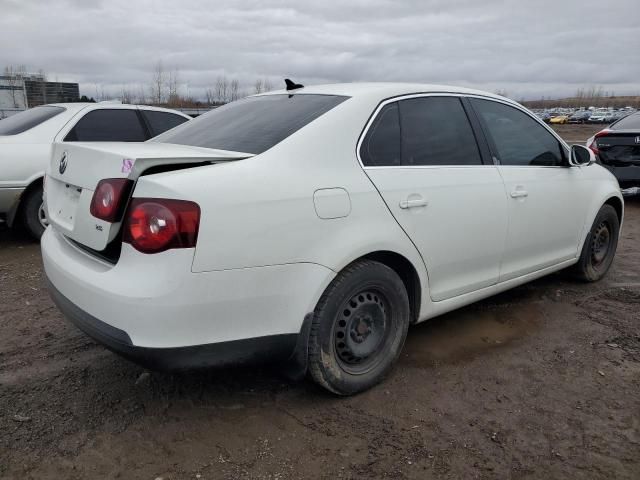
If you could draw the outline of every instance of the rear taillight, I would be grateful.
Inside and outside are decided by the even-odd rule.
[[[112,178],[110,179],[104,179],[99,182],[94,192],[90,207],[90,213],[97,218],[112,223],[120,220],[122,216],[133,182],[131,180],[120,178]]]
[[[200,208],[196,203],[188,201],[167,199],[147,198],[135,198],[131,202],[128,210],[124,233],[124,241],[131,244],[137,250],[144,253],[156,253],[175,248],[191,248],[196,246],[200,216]]]
[[[595,134],[590,141],[587,146],[589,148],[597,155],[600,153],[598,147],[597,143],[597,139],[606,135],[609,134],[609,130],[605,129]]]

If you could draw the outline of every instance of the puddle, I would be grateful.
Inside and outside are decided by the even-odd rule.
[[[525,304],[490,307],[481,304],[467,307],[427,321],[410,328],[400,363],[416,366],[430,366],[440,363],[453,363],[476,355],[485,350],[503,346],[536,330],[543,319],[543,314],[540,304]]]

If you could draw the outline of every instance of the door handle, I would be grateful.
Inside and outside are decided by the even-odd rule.
[[[428,205],[428,203],[425,199],[421,198],[413,198],[409,199],[410,198],[403,200],[400,201],[399,206],[402,209],[406,209],[420,207],[424,207]]]
[[[528,192],[525,190],[521,189],[517,189],[513,191],[512,191],[510,195],[513,198],[523,198],[528,196]]]

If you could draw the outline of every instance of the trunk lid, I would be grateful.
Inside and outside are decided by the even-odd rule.
[[[599,136],[595,139],[596,145],[599,151],[599,157],[602,163],[612,166],[623,166],[640,165],[640,132],[636,131],[611,130]]]
[[[185,168],[192,166],[245,159],[253,154],[210,149],[182,145],[155,143],[58,143],[54,145],[46,180],[44,201],[49,220],[52,226],[71,239],[96,251],[103,251],[117,235],[120,229],[122,218],[114,223],[106,222],[91,215],[90,206],[94,191],[99,181],[108,178],[126,178],[135,182],[143,173]]]

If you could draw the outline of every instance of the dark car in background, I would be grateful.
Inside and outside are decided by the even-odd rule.
[[[589,119],[591,115],[591,111],[577,111],[570,116],[568,120],[568,123],[573,124],[581,124],[586,123]]]
[[[598,157],[600,163],[614,174],[618,180],[623,193],[630,194],[640,194],[640,111],[616,121],[587,140],[587,145]]]

